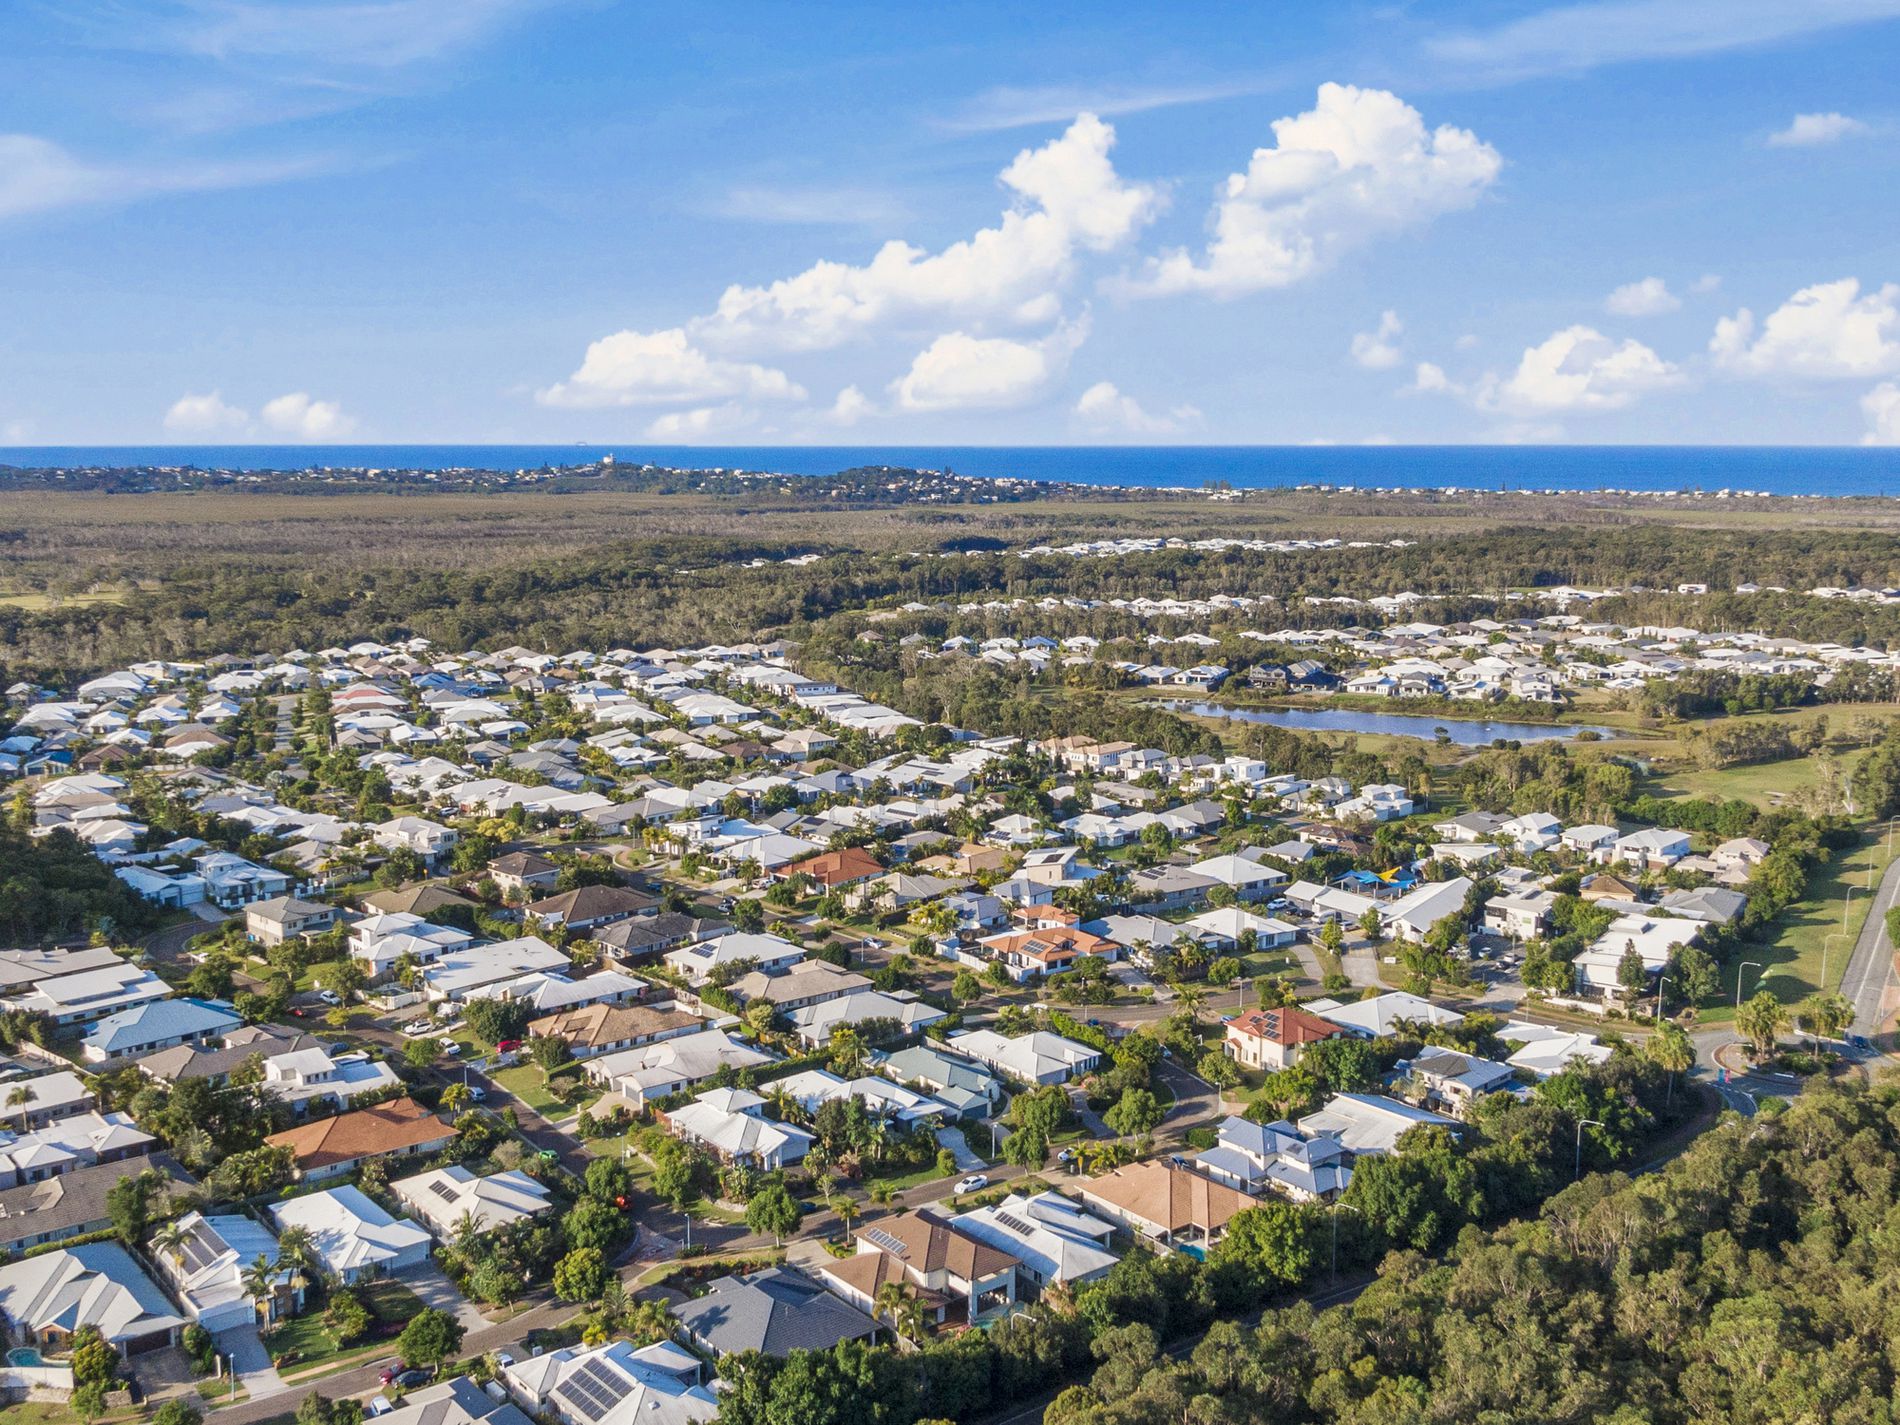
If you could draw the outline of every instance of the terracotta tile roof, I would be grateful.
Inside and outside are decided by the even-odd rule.
[[[1229,1032],[1261,1038],[1280,1045],[1301,1045],[1333,1037],[1343,1032],[1338,1025],[1297,1007],[1248,1011],[1228,1023]]]
[[[817,883],[829,888],[882,874],[884,867],[867,851],[856,847],[834,852],[825,852],[782,867],[777,874],[783,879],[801,873],[811,877]]]
[[[413,1099],[402,1098],[273,1134],[266,1138],[266,1145],[290,1147],[301,1170],[310,1170],[446,1141],[454,1136],[454,1131]]]
[[[1141,1163],[1088,1180],[1081,1185],[1082,1196],[1121,1210],[1170,1233],[1189,1226],[1208,1232],[1220,1230],[1236,1213],[1256,1205],[1251,1197],[1193,1172],[1160,1163]]]

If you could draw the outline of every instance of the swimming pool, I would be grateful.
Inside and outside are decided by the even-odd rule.
[[[9,1366],[38,1367],[44,1364],[41,1355],[37,1348],[29,1347],[22,1347],[9,1350],[6,1358]]]

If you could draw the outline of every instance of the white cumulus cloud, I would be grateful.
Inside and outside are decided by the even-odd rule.
[[[1862,378],[1900,372],[1900,285],[1888,284],[1863,293],[1857,279],[1849,278],[1802,288],[1759,324],[1747,307],[1718,322],[1708,348],[1716,366],[1739,375],[1823,379]]]
[[[980,338],[959,330],[939,337],[915,357],[908,372],[890,385],[899,408],[916,413],[971,409],[1001,409],[1025,405],[1042,396],[1066,368],[1069,357],[1086,335],[1086,322],[1064,326],[1041,341],[1031,342],[999,337]]]
[[[1371,370],[1386,370],[1397,366],[1403,359],[1403,353],[1397,340],[1403,332],[1403,325],[1396,311],[1385,310],[1375,331],[1354,334],[1350,344],[1350,356],[1359,366]]]
[[[1900,386],[1892,382],[1884,382],[1863,396],[1860,403],[1868,428],[1860,443],[1867,445],[1900,446]]]
[[[1681,370],[1632,338],[1620,343],[1585,325],[1567,327],[1524,351],[1516,370],[1501,380],[1487,379],[1478,391],[1478,404],[1488,409],[1531,415],[1620,409],[1643,395],[1681,382]]]
[[[1165,416],[1149,412],[1134,398],[1122,393],[1113,382],[1101,381],[1089,387],[1078,400],[1073,411],[1084,425],[1095,431],[1137,434],[1166,434],[1176,432],[1199,421],[1202,413],[1195,407],[1188,404],[1176,405]]]
[[[1613,290],[1605,300],[1605,309],[1612,314],[1627,317],[1640,317],[1664,314],[1678,310],[1681,306],[1681,300],[1670,292],[1664,279],[1653,276],[1619,286]]]
[[[1297,283],[1376,236],[1420,225],[1444,213],[1471,206],[1497,177],[1503,164],[1497,151],[1468,130],[1447,125],[1428,131],[1419,112],[1388,91],[1328,83],[1320,86],[1314,109],[1272,122],[1275,144],[1255,150],[1246,171],[1229,176],[1212,212],[1213,236],[1200,256],[1178,249],[1151,261],[1138,279],[1122,286],[1128,293],[1153,295],[1200,291],[1226,298]]]
[[[537,393],[537,399],[545,405],[582,408],[713,401],[731,397],[770,400],[804,400],[806,391],[780,370],[755,363],[715,359],[696,346],[683,328],[650,332],[624,330],[590,343],[580,367],[572,376]]]
[[[265,403],[260,412],[261,422],[270,430],[299,440],[318,441],[340,439],[355,429],[355,421],[343,413],[334,401],[315,400],[305,392],[293,392],[275,398]]]
[[[183,395],[169,407],[163,420],[163,427],[168,433],[183,435],[204,435],[227,434],[242,430],[249,422],[248,412],[224,402],[220,391],[214,390],[208,393]]]
[[[1085,112],[1049,144],[1021,151],[999,176],[1016,201],[997,223],[933,254],[902,240],[887,241],[865,265],[821,261],[800,274],[762,286],[729,285],[712,314],[692,322],[693,336],[717,348],[808,350],[834,347],[870,329],[896,320],[948,316],[962,321],[990,317],[1031,322],[1049,321],[1057,312],[1055,290],[1066,281],[1078,250],[1108,251],[1124,243],[1160,210],[1160,192],[1150,185],[1124,182],[1108,157],[1115,140],[1112,126]]]
[[[1828,144],[1870,133],[1872,128],[1862,121],[1837,112],[1798,113],[1786,128],[1769,135],[1768,144],[1777,147],[1810,147]]]

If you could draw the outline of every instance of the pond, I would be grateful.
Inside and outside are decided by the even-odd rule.
[[[1440,728],[1454,745],[1480,747],[1502,738],[1523,742],[1571,739],[1586,728],[1580,725],[1492,721],[1474,721],[1424,715],[1337,709],[1284,708],[1272,709],[1237,708],[1206,701],[1169,704],[1176,709],[1199,716],[1273,725],[1297,731],[1318,732],[1326,731],[1403,736],[1435,741]],[[1617,736],[1615,730],[1607,727],[1588,728],[1606,739]]]

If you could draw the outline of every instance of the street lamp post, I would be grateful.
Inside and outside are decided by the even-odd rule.
[[[1664,1001],[1664,988],[1670,981],[1666,975],[1659,975],[1657,988],[1655,1014],[1654,1016],[1655,1022],[1660,1022]]]
[[[1821,990],[1824,994],[1830,989],[1830,983],[1827,971],[1828,967],[1832,941],[1837,938],[1846,938],[1850,934],[1845,930],[1829,933],[1824,939],[1824,945]]]
[[[1577,1120],[1575,1140],[1575,1159],[1573,1167],[1573,1181],[1580,1180],[1581,1156],[1581,1133],[1584,1126],[1595,1126],[1608,1127],[1604,1122],[1585,1118]]]
[[[1843,913],[1842,930],[1846,930],[1852,894],[1856,888],[1850,885],[1845,888],[1843,903]]]
[[[1742,996],[1742,991],[1745,969],[1752,966],[1759,969],[1765,969],[1765,965],[1761,962],[1743,961],[1738,966],[1735,1005],[1738,1010]]]

